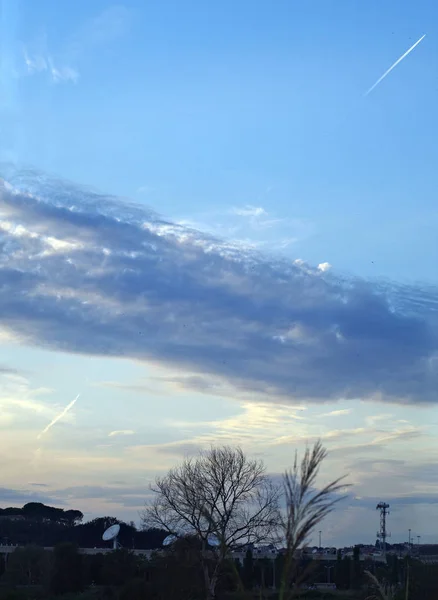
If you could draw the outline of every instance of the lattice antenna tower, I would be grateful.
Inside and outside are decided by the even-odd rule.
[[[387,532],[386,525],[386,519],[389,512],[389,503],[381,502],[376,506],[376,510],[380,510],[380,530],[377,534],[377,536],[381,541],[382,548],[382,552],[385,556],[386,552],[386,539],[392,535]]]

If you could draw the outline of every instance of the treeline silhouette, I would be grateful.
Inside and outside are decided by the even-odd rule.
[[[102,533],[108,527],[116,523],[120,524],[120,532],[118,540],[122,546],[127,548],[150,549],[161,547],[162,542],[167,533],[158,529],[151,529],[147,531],[138,530],[133,523],[126,523],[111,516],[99,517],[82,524],[83,514],[78,510],[67,510],[32,502],[25,505],[21,508],[11,508],[0,509],[0,544],[25,545],[31,544],[43,547],[52,547],[63,542],[71,542],[82,548],[100,548],[109,547],[108,542],[102,542]]]
[[[197,539],[180,539],[164,553],[153,553],[149,561],[125,548],[93,555],[80,554],[76,545],[68,542],[57,545],[52,552],[34,545],[16,548],[7,559],[0,560],[0,600],[200,600],[204,598],[203,577],[197,554]],[[359,549],[353,557],[338,558],[333,568],[332,581],[336,582],[339,591],[297,590],[296,598],[337,598],[362,600],[381,597],[371,595],[375,592],[365,571],[370,568],[379,580],[394,586],[396,593],[387,597],[396,600],[431,600],[438,597],[438,565],[425,565],[409,557],[402,558],[390,555],[387,564],[378,566],[370,561],[359,562]],[[279,581],[284,559],[281,554],[274,560],[256,558],[249,549],[242,565],[238,561],[228,560],[222,565],[216,595],[219,600],[235,600],[276,599],[278,591],[274,590],[275,579]],[[298,561],[298,570],[306,570],[306,585],[325,580],[327,563],[306,558]],[[406,596],[406,582],[409,592]]]

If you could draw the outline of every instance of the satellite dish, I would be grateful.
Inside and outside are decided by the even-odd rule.
[[[178,539],[177,536],[173,535],[169,535],[163,540],[162,545],[164,546],[168,546],[172,544]]]
[[[207,538],[207,543],[212,547],[218,547],[220,544],[219,539],[214,535],[209,535]]]
[[[117,537],[120,531],[120,525],[118,524],[114,524],[105,530],[102,536],[102,540],[105,541],[109,541],[113,540],[113,549],[117,549],[119,545],[117,541]]]

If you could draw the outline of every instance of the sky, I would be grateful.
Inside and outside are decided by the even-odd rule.
[[[101,0],[57,4],[49,0],[0,0],[0,505],[6,506],[38,501],[82,510],[87,519],[106,514],[137,522],[154,478],[211,443],[239,445],[250,455],[263,459],[270,474],[277,475],[292,465],[294,455],[320,437],[330,453],[321,471],[320,483],[347,474],[349,496],[321,526],[323,545],[374,543],[379,522],[376,504],[382,500],[391,503],[388,525],[393,543],[407,540],[409,528],[425,542],[437,542],[438,491],[437,442],[438,427],[437,212],[436,203],[438,147],[438,8],[431,2],[288,0],[206,3],[199,0],[148,2],[132,0],[117,4]],[[380,77],[425,34],[421,42],[367,94]]]

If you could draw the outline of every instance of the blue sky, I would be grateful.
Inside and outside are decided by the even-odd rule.
[[[323,478],[350,472],[353,496],[324,526],[327,544],[374,541],[377,500],[391,502],[393,540],[405,540],[409,528],[425,540],[437,540],[429,525],[437,514],[436,458],[438,361],[436,257],[438,128],[437,9],[432,3],[330,2],[141,2],[79,1],[60,6],[50,1],[0,0],[0,189],[1,261],[0,459],[3,464],[3,505],[26,498],[42,498],[83,510],[89,516],[106,513],[136,520],[151,480],[185,455],[211,443],[236,443],[264,458],[270,472],[279,473],[291,463],[294,450],[320,436],[331,452]],[[427,37],[368,95],[364,93],[423,34]],[[80,393],[75,405],[43,435],[38,435]]]

